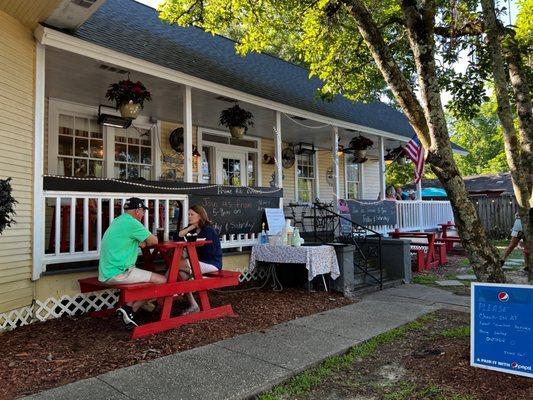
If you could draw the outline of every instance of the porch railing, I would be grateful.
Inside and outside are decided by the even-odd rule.
[[[395,225],[382,225],[376,226],[372,225],[366,226],[372,230],[382,234],[386,234],[397,228],[405,231],[438,229],[439,224],[454,220],[452,209],[449,201],[396,201],[396,211],[397,221]],[[300,228],[303,232],[313,232],[314,226],[318,221],[319,228],[324,218],[319,214],[317,219],[313,214],[313,207],[302,204],[289,204],[286,208],[285,215],[293,219],[296,226]]]
[[[449,201],[396,201],[397,217],[397,228],[404,230],[417,230],[434,229],[439,227],[439,224],[454,220],[452,209]]]
[[[124,212],[123,207],[126,199],[133,196],[142,198],[149,207],[145,212],[143,223],[155,235],[157,228],[163,228],[167,238],[172,231],[176,231],[178,226],[186,224],[186,215],[180,213],[179,220],[175,219],[173,210],[178,207],[182,210],[188,210],[188,195],[170,194],[123,193],[44,191],[45,213],[41,222],[43,227],[42,238],[44,242],[44,253],[40,262],[44,267],[56,264],[89,261],[98,259],[101,245],[102,236],[113,219]],[[258,243],[258,238],[256,234],[221,235],[221,248],[240,248]]]

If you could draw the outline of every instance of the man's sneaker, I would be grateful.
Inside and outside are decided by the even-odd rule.
[[[134,321],[133,311],[132,307],[127,305],[123,305],[123,306],[117,309],[116,312],[117,317],[119,317],[122,321],[127,329],[130,330],[139,325]]]

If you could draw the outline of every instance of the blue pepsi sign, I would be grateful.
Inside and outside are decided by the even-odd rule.
[[[484,283],[472,283],[471,308],[471,366],[489,369],[533,378],[533,286],[527,285],[498,284]]]

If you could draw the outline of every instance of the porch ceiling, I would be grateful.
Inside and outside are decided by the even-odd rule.
[[[2,0],[0,3],[0,9],[18,20],[26,26],[32,28],[36,27],[38,23],[47,19],[63,0],[41,0],[37,1],[33,0]]]
[[[95,107],[100,104],[111,105],[104,97],[109,84],[127,78],[127,72],[116,72],[124,69],[117,65],[106,64],[94,59],[52,48],[47,48],[46,57],[46,96]],[[165,121],[178,123],[182,121],[182,95],[183,85],[131,70],[130,79],[142,81],[151,92],[153,100],[145,104],[142,114]],[[331,127],[312,120],[295,120],[286,115],[282,115],[282,138],[284,142],[298,142],[313,143],[317,148],[331,149]],[[218,125],[218,118],[220,111],[232,105],[229,101],[219,99],[218,94],[192,88],[192,113],[194,125],[208,128],[221,129]],[[242,107],[252,112],[254,116],[254,126],[247,131],[250,136],[273,139],[272,127],[275,123],[275,111],[243,102],[238,102]],[[339,128],[340,144],[347,145],[350,139],[359,133]],[[397,147],[401,142],[387,138],[385,148]],[[116,70],[104,69],[102,65],[116,68]],[[364,134],[374,139],[372,135]],[[320,128],[313,129],[305,126]]]

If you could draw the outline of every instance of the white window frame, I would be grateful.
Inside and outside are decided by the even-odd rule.
[[[312,204],[316,198],[320,198],[319,189],[320,185],[319,184],[319,174],[317,169],[318,167],[318,155],[319,151],[315,146],[315,151],[312,157],[313,165],[314,176],[313,181],[313,185],[312,189],[314,193],[314,198],[310,202],[305,204]],[[297,159],[298,155],[295,155],[294,172],[294,191],[295,189],[294,195],[297,203],[305,203],[300,201],[299,196],[298,184],[299,186],[298,179],[298,161]],[[307,146],[303,146],[310,149],[313,147]]]
[[[210,165],[210,168],[216,168],[217,153],[216,153],[217,149],[225,151],[230,151],[235,150],[240,152],[243,151],[247,153],[255,153],[257,161],[257,186],[262,186],[262,174],[261,151],[261,138],[253,137],[246,135],[244,135],[242,139],[256,142],[256,148],[252,148],[248,147],[208,141],[203,139],[203,134],[205,133],[220,136],[231,137],[230,133],[226,131],[208,128],[199,126],[197,129],[197,149],[201,152],[204,146],[208,147],[212,147],[213,151],[211,153],[215,166]],[[196,179],[197,182],[202,182],[202,178],[200,173],[198,173]],[[247,181],[247,155],[244,171]],[[216,181],[216,171],[210,171],[212,176],[214,176]]]
[[[160,124],[154,125],[150,124],[147,118],[137,117],[131,124],[141,129],[151,130],[151,156],[152,160],[151,167],[151,174],[150,179],[153,180],[159,176],[156,170],[156,155],[159,142],[158,138],[155,136],[160,134],[157,130]],[[117,131],[120,132],[121,128],[114,128],[112,127],[108,129],[109,134],[107,136],[107,145],[110,150],[107,154],[111,155],[105,161],[107,170],[110,171],[114,178],[119,178],[118,176],[114,176],[115,156],[114,147],[116,143],[115,138]],[[127,162],[120,162],[118,163],[131,164]],[[141,165],[140,163],[130,163],[132,164]],[[131,125],[129,129],[135,129]],[[160,153],[157,157],[160,158]]]
[[[362,177],[363,163],[359,164],[358,165],[358,179],[357,194],[356,199],[361,199],[362,195]],[[344,166],[344,182],[345,194],[345,198],[348,199],[348,172],[347,174],[349,162],[345,159]]]
[[[59,114],[65,114],[84,118],[97,119],[98,115],[98,107],[76,103],[54,98],[49,98],[48,117],[48,174],[53,175],[58,175],[58,166]],[[149,118],[145,116],[138,116],[134,121],[134,125],[140,128],[147,129],[152,128],[152,179],[157,179],[160,174],[160,164],[161,150],[159,146],[161,127],[160,120],[155,125],[151,124]],[[114,178],[114,154],[115,132],[117,128],[102,126],[102,130],[104,141],[103,178]]]

